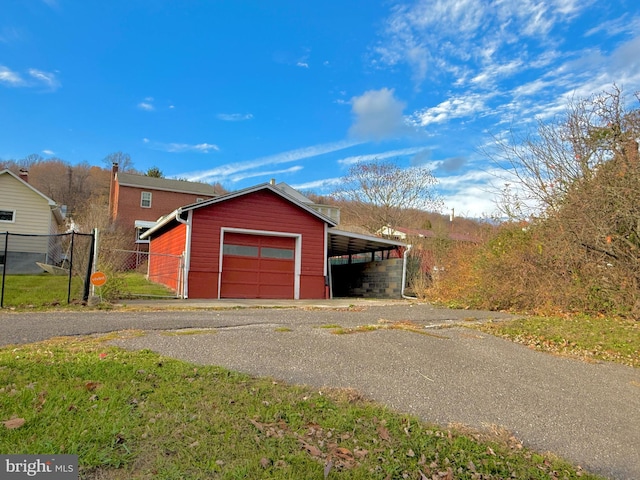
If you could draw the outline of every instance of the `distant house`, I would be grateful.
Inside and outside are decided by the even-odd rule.
[[[432,230],[397,227],[394,228],[387,226],[381,228],[377,233],[386,238],[391,238],[404,241],[409,241],[413,239],[420,239],[437,238],[438,234]],[[443,236],[451,240],[466,242],[478,242],[478,239],[466,234],[453,232],[449,232]]]
[[[110,219],[112,223],[130,230],[131,234],[132,246],[137,250],[148,251],[148,240],[140,239],[140,235],[153,226],[161,216],[181,206],[211,199],[217,196],[215,187],[209,184],[196,182],[152,177],[136,174],[122,172],[118,171],[118,164],[114,163],[112,167],[109,202]]]
[[[0,264],[7,264],[7,273],[37,273],[42,271],[35,262],[50,263],[53,253],[50,246],[54,243],[46,235],[56,234],[65,220],[59,205],[29,184],[27,171],[22,171],[19,176],[6,169],[0,172]],[[20,235],[7,235],[7,233]],[[5,240],[7,244],[5,249]]]

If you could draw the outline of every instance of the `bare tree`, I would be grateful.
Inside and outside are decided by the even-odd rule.
[[[568,106],[565,115],[547,123],[539,121],[536,133],[521,137],[512,130],[505,139],[495,139],[496,149],[484,152],[502,171],[500,178],[504,185],[498,204],[499,209],[509,218],[518,219],[548,214],[558,210],[570,190],[583,180],[588,181],[602,164],[612,159],[615,155],[623,153],[630,139],[637,138],[640,133],[637,110],[625,111],[623,91],[614,85],[612,90],[584,99],[572,100]]]
[[[533,214],[531,227],[535,232],[537,254],[530,255],[524,260],[539,267],[541,275],[564,279],[566,307],[588,310],[614,310],[640,317],[640,164],[637,139],[640,135],[640,108],[626,109],[622,90],[614,86],[611,90],[587,99],[572,102],[563,118],[547,124],[540,123],[537,136],[528,138],[522,143],[502,143],[499,158],[512,178],[513,187],[503,199],[502,211],[515,217]]]
[[[352,166],[347,174],[342,180],[341,186],[334,193],[334,197],[340,201],[349,202],[350,206],[360,225],[373,233],[386,226],[393,229],[399,226],[405,226],[411,214],[411,210],[438,210],[442,205],[434,189],[437,181],[430,170],[424,167],[412,167],[404,169],[392,162],[372,162],[370,163],[358,163]]]
[[[119,164],[119,170],[125,172],[136,172],[133,166],[133,162],[129,154],[119,151],[108,154],[103,160],[104,165],[110,170],[113,164]]]

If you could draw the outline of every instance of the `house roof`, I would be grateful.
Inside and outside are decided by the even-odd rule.
[[[14,173],[7,169],[3,169],[5,170],[0,171],[0,175],[7,174],[15,179],[23,185],[28,188],[41,197],[47,202],[50,207],[53,214],[58,224],[62,224],[64,220],[63,215],[58,204],[53,200],[44,194]]]
[[[370,235],[366,235],[353,232],[349,232],[332,228],[328,230],[329,235],[328,256],[339,256],[353,254],[391,250],[401,247],[407,247],[406,243],[398,241],[386,239]]]
[[[150,229],[141,236],[142,239],[147,238],[166,225],[176,220],[176,218],[184,213],[227,201],[236,198],[264,190],[270,191],[290,202],[326,223],[331,227],[335,227],[337,223],[335,221],[312,208],[309,204],[301,202],[298,198],[295,198],[287,193],[283,189],[269,183],[265,183],[251,187],[236,191],[207,200],[187,205],[179,208],[159,219],[155,226]]]
[[[157,190],[169,191],[194,194],[199,195],[213,196],[217,195],[214,186],[206,183],[192,182],[188,181],[153,177],[127,173],[117,172],[116,177],[118,182],[121,186],[125,186]]]

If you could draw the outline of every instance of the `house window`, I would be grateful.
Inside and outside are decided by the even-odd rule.
[[[150,243],[148,238],[144,239],[141,239],[140,236],[144,233],[149,230],[149,228],[141,227],[136,227],[136,243]]]
[[[0,210],[0,222],[8,222],[12,223],[15,222],[15,210]]]
[[[152,200],[152,193],[150,192],[141,192],[141,207],[146,208],[151,208]]]
[[[140,236],[154,226],[155,222],[136,220],[135,223],[136,243],[140,244],[145,243],[147,244],[151,242],[148,238],[140,239]]]

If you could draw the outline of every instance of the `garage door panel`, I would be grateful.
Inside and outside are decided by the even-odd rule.
[[[259,288],[259,298],[282,299],[283,287],[276,286],[270,285],[261,285]],[[293,298],[293,287],[290,287],[289,296],[284,298]]]
[[[228,270],[233,270],[256,271],[259,267],[260,262],[258,258],[244,257],[240,257],[225,255],[223,258],[223,271]]]
[[[291,272],[293,275],[293,262],[291,261],[286,262],[280,260],[260,259],[260,268],[259,266],[261,272]]]
[[[289,299],[294,298],[295,264],[295,238],[232,233],[227,233],[224,239],[221,291],[220,296],[226,298],[271,298]]]
[[[226,283],[221,286],[221,298],[258,298],[259,293],[258,284],[230,283]]]

